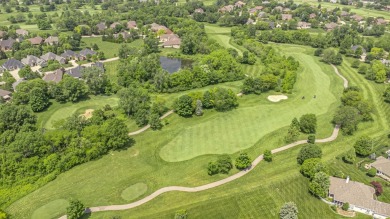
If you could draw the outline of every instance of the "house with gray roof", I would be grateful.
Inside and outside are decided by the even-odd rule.
[[[71,50],[65,50],[60,56],[68,60],[78,60],[79,58],[79,54],[78,54],[75,52]]]
[[[40,57],[42,59],[48,62],[48,61],[52,60],[56,60],[57,61],[61,64],[65,64],[66,63],[66,59],[51,52],[49,52],[45,54]]]
[[[342,179],[334,177],[330,177],[329,197],[333,199],[333,203],[340,206],[348,202],[350,206],[350,210],[356,211],[364,214],[371,215],[375,218],[384,219],[390,216],[390,204],[378,201],[374,199],[375,189],[372,187],[359,182],[349,180],[349,176],[347,179]]]
[[[0,89],[0,97],[5,100],[9,100],[11,97],[12,92],[6,90]]]
[[[10,39],[0,41],[0,45],[1,49],[5,51],[12,50],[13,45],[16,41],[15,40],[10,38]]]
[[[390,181],[390,159],[387,159],[382,156],[379,157],[375,159],[377,160],[370,165],[370,166],[375,168],[377,171],[377,175]]]
[[[91,50],[91,49],[86,48],[86,49],[81,50],[79,53],[80,59],[84,60],[87,59],[87,56],[91,56],[97,54],[96,52]]]
[[[105,23],[103,22],[100,23],[96,25],[98,32],[102,32],[107,29],[107,27]]]
[[[31,67],[35,66],[39,66],[43,67],[47,66],[47,61],[44,60],[38,57],[31,55],[27,55],[27,57],[22,59],[21,62],[25,65],[29,65]]]
[[[78,79],[82,78],[82,73],[83,67],[81,66],[77,66],[77,67],[67,70],[65,73],[73,77]]]
[[[10,71],[23,68],[24,66],[24,64],[18,60],[17,60],[13,58],[9,59],[1,66],[5,69],[9,71]]]

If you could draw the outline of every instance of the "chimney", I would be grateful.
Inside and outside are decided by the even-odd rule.
[[[349,183],[349,179],[350,180],[349,176],[347,176],[346,181],[346,183]]]

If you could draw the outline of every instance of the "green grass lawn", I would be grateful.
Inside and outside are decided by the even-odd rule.
[[[76,167],[60,175],[53,181],[12,204],[7,210],[17,218],[38,213],[48,206],[56,206],[51,202],[62,199],[69,200],[76,197],[88,206],[93,206],[129,203],[121,195],[128,192],[129,186],[141,183],[147,184],[147,191],[141,198],[162,187],[174,185],[189,186],[197,186],[225,178],[225,175],[208,176],[206,171],[207,163],[211,160],[216,159],[216,155],[205,155],[212,153],[231,153],[241,150],[248,152],[253,159],[267,149],[277,148],[284,145],[283,138],[287,131],[286,127],[294,116],[298,117],[304,112],[313,110],[319,114],[319,136],[325,137],[331,134],[332,126],[329,121],[338,102],[338,97],[342,89],[342,81],[332,72],[330,67],[318,62],[315,58],[304,53],[311,53],[313,49],[304,48],[299,50],[293,46],[283,45],[280,50],[290,55],[301,54],[299,60],[310,65],[302,67],[296,89],[287,101],[276,104],[272,104],[266,100],[267,93],[259,96],[249,95],[239,99],[240,105],[237,109],[227,113],[219,113],[212,110],[205,112],[205,116],[187,119],[174,115],[167,118],[168,124],[160,131],[149,130],[133,138],[137,142],[132,148],[122,151],[114,151],[100,159]],[[244,217],[252,217],[277,215],[278,210],[284,201],[295,200],[299,205],[302,218],[332,214],[329,207],[307,193],[307,180],[299,175],[295,159],[298,148],[277,156],[275,162],[271,164],[263,163],[252,172],[243,178],[218,188],[194,194],[181,193],[177,192],[166,194],[139,208],[127,211],[92,214],[93,218],[109,218],[109,215],[121,215],[125,218],[138,218],[150,215],[154,218],[170,218],[176,208],[188,208],[195,218],[202,217],[216,218],[225,216],[229,218]],[[170,156],[176,159],[180,155],[195,158],[179,162],[167,162],[160,158],[160,152],[168,152],[167,147],[177,147],[173,142],[181,135],[188,133],[187,129],[197,130],[199,144],[192,143],[196,137],[188,136],[190,140],[184,154],[178,151]],[[228,124],[238,133],[228,132],[238,135],[236,140],[223,133],[224,127],[208,129],[216,133],[212,136],[206,134],[203,139],[197,126],[207,128],[205,124],[213,125],[209,121],[217,122],[222,125]],[[218,151],[217,147],[209,149],[202,147],[209,141],[221,140],[217,143],[221,149],[226,137],[237,142],[237,146],[227,145],[226,151]],[[215,86],[229,87],[239,92],[241,82],[232,82]],[[166,99],[169,106],[173,99],[186,92],[156,96]],[[301,101],[301,95],[311,96],[312,92],[316,92],[321,101],[315,102],[310,98]],[[306,105],[306,109],[302,109],[295,114],[291,113],[292,102],[296,102],[295,106]],[[240,146],[247,141],[239,135],[245,135],[253,141],[252,145]],[[345,151],[336,145],[331,146],[331,151]],[[241,122],[251,126],[245,127],[237,123],[235,117],[241,118]],[[62,215],[53,210],[51,216],[42,218],[56,217]],[[245,115],[251,116],[252,122],[256,125],[251,125]],[[63,112],[77,111],[77,109],[66,109]],[[286,117],[287,121],[281,121],[278,117]],[[231,124],[240,125],[241,129],[235,128]],[[77,106],[83,110],[89,106]],[[280,124],[274,126],[270,120]],[[196,90],[198,91],[209,89],[209,87]],[[196,157],[188,153],[198,153]],[[322,104],[323,110],[317,109]],[[56,106],[58,111],[63,107]],[[256,118],[264,118],[264,122]],[[237,173],[233,169],[230,174]],[[169,202],[169,206],[161,204]],[[251,115],[246,112],[251,112],[256,115]],[[231,155],[235,158],[238,153]],[[267,119],[263,114],[268,115]]]
[[[91,96],[88,100],[81,101],[76,103],[69,103],[61,104],[53,101],[52,105],[45,111],[38,114],[38,124],[42,127],[48,129],[52,129],[53,122],[66,118],[76,113],[82,114],[85,110],[90,109],[95,109],[100,108],[107,104],[113,106],[117,106],[118,102],[118,98],[115,96]]]
[[[118,55],[119,47],[120,49],[121,45],[122,44],[109,42],[105,41],[102,41],[102,38],[100,37],[85,37],[87,38],[82,38],[82,47],[88,46],[92,46],[93,44],[97,44],[99,48],[99,50],[104,52],[106,58],[110,58],[117,57]],[[129,43],[126,44],[132,47],[138,47],[142,46],[143,42],[141,39],[139,39]]]

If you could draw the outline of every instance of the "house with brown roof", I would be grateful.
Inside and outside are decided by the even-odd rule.
[[[382,177],[389,181],[390,181],[390,159],[387,159],[382,156],[379,157],[375,159],[377,160],[370,165],[370,166],[375,168],[377,171],[377,175]]]
[[[354,15],[352,16],[351,17],[351,18],[358,22],[362,21],[362,20],[365,18],[359,15]]]
[[[127,24],[127,28],[130,29],[138,29],[136,21],[128,21]]]
[[[387,25],[388,23],[388,21],[387,21],[382,18],[377,18],[379,19],[376,19],[375,23],[378,25]]]
[[[316,16],[316,14],[315,13],[311,13],[309,16],[310,19],[314,19]]]
[[[42,44],[44,40],[43,39],[43,38],[38,36],[33,38],[28,39],[32,45],[38,45]]]
[[[282,20],[291,20],[292,18],[292,14],[282,14]]]
[[[386,5],[388,6],[384,6],[384,10],[389,11],[390,11],[390,5]]]
[[[5,51],[11,50],[13,46],[13,44],[17,41],[11,38],[9,39],[0,41],[0,48]]]
[[[132,36],[127,32],[124,31],[117,34],[114,34],[113,37],[117,39],[118,39],[121,35],[123,39],[126,40]]]
[[[303,22],[298,22],[297,25],[297,29],[310,29],[311,27],[311,23]]]
[[[181,40],[178,35],[174,34],[165,34],[160,37],[160,42],[163,42],[162,47],[165,48],[180,48],[181,42]]]
[[[0,89],[0,96],[3,100],[7,100],[11,99],[11,96],[12,92],[6,90]]]
[[[50,45],[57,45],[59,42],[59,38],[54,36],[49,36],[49,37],[45,39],[44,43]]]
[[[17,35],[24,36],[26,36],[30,33],[26,30],[22,29],[17,29],[16,32]]]
[[[219,12],[224,13],[233,11],[234,7],[233,5],[226,5],[228,6],[224,6],[218,10]]]
[[[116,28],[116,26],[121,25],[119,22],[115,22],[111,24],[110,27],[112,29]]]
[[[326,24],[325,24],[324,28],[326,29],[324,30],[331,31],[337,27],[338,27],[338,24],[333,22],[330,23]]]
[[[282,12],[283,11],[283,7],[279,6],[276,7],[272,10]]]
[[[390,204],[378,201],[374,199],[375,189],[372,187],[359,182],[349,180],[349,176],[347,179],[342,179],[334,177],[330,177],[329,197],[333,199],[333,203],[340,206],[345,203],[349,203],[350,210],[356,211],[364,214],[371,215],[375,218],[385,219],[390,216]]]
[[[151,27],[150,29],[154,32],[159,32],[160,30],[164,30],[165,34],[171,34],[173,33],[170,29],[163,25],[155,24],[157,23],[153,23],[152,22]]]
[[[255,15],[255,14],[263,9],[263,6],[256,6],[256,7],[249,9],[249,14],[251,15]]]
[[[6,36],[7,32],[3,31],[0,31],[0,37],[1,39],[5,37],[3,36]]]
[[[61,81],[63,77],[64,71],[64,69],[62,68],[60,69],[58,69],[52,73],[45,74],[45,75],[42,79],[47,82],[52,82],[57,83]]]
[[[238,8],[241,8],[247,4],[241,1],[239,1],[234,4],[234,6]]]

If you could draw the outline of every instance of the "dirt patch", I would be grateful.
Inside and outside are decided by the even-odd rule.
[[[267,97],[268,100],[272,102],[279,102],[279,101],[288,99],[289,98],[285,95],[271,95]]]
[[[82,114],[80,115],[86,118],[86,119],[90,119],[92,116],[92,112],[93,114],[94,109],[87,109],[84,114]]]
[[[337,213],[343,216],[348,217],[355,217],[355,212],[353,211],[345,211],[340,208],[337,208]]]

